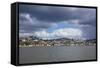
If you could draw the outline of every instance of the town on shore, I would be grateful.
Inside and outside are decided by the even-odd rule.
[[[57,39],[41,39],[37,37],[30,36],[28,37],[20,37],[19,40],[19,47],[28,47],[41,46],[91,46],[96,45],[96,39],[83,40],[77,39],[61,38]]]

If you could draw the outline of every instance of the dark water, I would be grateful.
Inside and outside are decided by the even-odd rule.
[[[34,63],[43,62],[47,62],[62,61],[68,61],[83,60],[91,60],[96,59],[96,46],[51,46],[49,47],[29,47],[19,48],[19,62],[20,64],[23,63],[21,64],[26,63]]]

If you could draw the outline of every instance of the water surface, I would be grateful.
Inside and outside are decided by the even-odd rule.
[[[96,46],[49,46],[51,47],[47,46],[49,47],[45,46],[47,47],[20,47],[19,50],[19,62],[20,64],[23,63],[21,64],[26,63],[31,63],[46,62],[56,62],[59,61],[57,62],[62,61],[68,61],[83,60],[91,60],[96,59]]]

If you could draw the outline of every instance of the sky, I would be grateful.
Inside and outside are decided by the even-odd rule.
[[[19,36],[21,37],[34,36],[44,39],[52,39],[63,38],[80,39],[96,39],[96,9],[92,8],[73,7],[64,7],[52,6],[48,6],[32,5],[19,5]]]

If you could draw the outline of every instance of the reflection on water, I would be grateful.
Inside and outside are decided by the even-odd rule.
[[[46,62],[50,62],[59,61],[57,62],[62,61],[68,61],[83,60],[91,60],[96,59],[96,46],[59,46],[61,47],[57,46],[52,46],[48,47],[27,47],[19,48],[19,61],[20,65],[22,63],[31,63]]]

